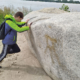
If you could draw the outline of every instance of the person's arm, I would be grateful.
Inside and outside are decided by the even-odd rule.
[[[9,20],[7,20],[6,23],[13,29],[18,32],[22,32],[28,30],[29,30],[29,26],[21,27],[21,28],[13,22]]]
[[[16,24],[20,27],[24,26],[26,23],[27,22],[16,22]]]
[[[21,27],[28,23],[29,19],[27,20],[25,21],[27,22],[16,22],[16,24],[20,27]]]

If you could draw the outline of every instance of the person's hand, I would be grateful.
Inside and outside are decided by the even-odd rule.
[[[28,23],[29,28],[32,24],[32,21],[29,25]]]
[[[29,20],[30,19],[26,20],[26,24],[27,24]]]

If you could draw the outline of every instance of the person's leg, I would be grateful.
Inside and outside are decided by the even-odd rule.
[[[0,62],[6,57],[8,49],[9,49],[9,45],[3,44],[3,49],[0,55]]]
[[[16,53],[20,52],[20,49],[17,44],[13,44],[12,46],[11,44],[10,50],[9,48],[8,54]]]

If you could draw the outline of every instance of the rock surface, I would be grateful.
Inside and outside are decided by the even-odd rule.
[[[23,21],[27,20],[25,19],[29,19],[31,20],[27,23],[33,22],[33,23],[29,31],[25,32],[25,35],[28,41],[29,46],[33,54],[36,56],[43,68],[47,73],[50,76],[55,80],[80,80],[80,12],[64,12],[64,11],[52,8],[51,9],[47,8],[49,9],[45,9],[38,11],[34,11],[25,16],[24,20]],[[58,15],[57,13],[58,11]]]

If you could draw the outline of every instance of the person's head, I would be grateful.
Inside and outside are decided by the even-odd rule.
[[[22,12],[19,12],[15,13],[14,17],[16,21],[20,22],[23,18],[23,13]]]

